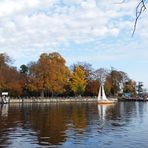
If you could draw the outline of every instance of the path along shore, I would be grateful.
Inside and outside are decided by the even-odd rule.
[[[43,103],[58,102],[95,102],[97,101],[97,97],[78,97],[64,98],[60,97],[54,98],[43,98],[39,97],[35,98],[37,97],[25,98],[11,98],[10,96],[9,103]]]

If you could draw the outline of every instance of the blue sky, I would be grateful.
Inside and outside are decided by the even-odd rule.
[[[117,4],[120,0],[0,0],[0,52],[5,52],[15,60],[14,65],[18,67],[22,64],[26,64],[37,59],[42,52],[50,52],[57,51],[64,57],[68,65],[79,62],[86,62],[91,64],[96,69],[102,67],[108,68],[112,67],[124,71],[129,74],[130,77],[137,81],[143,81],[147,89],[148,87],[148,80],[147,76],[148,70],[147,66],[148,62],[148,11],[146,10],[139,19],[134,37],[131,36],[132,34],[135,17],[135,9],[139,1],[140,0],[128,0],[121,4]]]

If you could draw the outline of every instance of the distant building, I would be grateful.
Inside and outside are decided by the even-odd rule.
[[[124,93],[124,96],[127,97],[131,97],[133,95],[130,93]]]
[[[8,92],[2,92],[2,96],[8,96]]]

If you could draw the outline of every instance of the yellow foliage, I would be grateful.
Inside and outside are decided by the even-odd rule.
[[[85,74],[84,70],[82,70],[80,66],[77,66],[73,74],[71,79],[71,83],[69,84],[71,84],[71,88],[76,95],[82,95],[84,93],[86,85]]]

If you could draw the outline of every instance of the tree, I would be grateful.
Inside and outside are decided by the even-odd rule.
[[[39,83],[40,83],[39,79],[38,75],[39,77],[38,72],[38,67],[36,62],[32,62],[28,64],[29,70],[28,78],[28,82],[27,86],[28,90],[32,92],[36,92],[40,90]]]
[[[84,93],[86,85],[86,83],[85,76],[86,78],[84,70],[82,70],[81,66],[77,66],[74,72],[73,73],[71,80],[71,88],[73,91],[75,95],[80,96]]]
[[[5,53],[0,53],[0,68],[4,67],[8,67],[9,63],[13,62],[12,61],[12,59]]]
[[[10,67],[12,68],[8,68],[5,72],[5,86],[6,84],[5,90],[8,91],[11,96],[20,96],[22,93],[22,88],[21,84],[20,77],[19,73],[15,67]]]
[[[65,60],[64,59],[59,53],[55,52],[49,54],[45,53],[41,54],[39,59],[37,62],[30,65],[29,76],[30,82],[28,86],[29,86],[30,90],[34,91],[38,91],[40,92],[42,97],[44,97],[44,95],[45,91],[49,91],[52,93],[52,97],[55,94],[63,93],[65,90],[65,84],[66,86],[69,80],[70,72],[68,68],[65,64]]]
[[[20,66],[20,71],[18,72],[20,72],[21,86],[23,91],[23,95],[25,95],[26,97],[27,93],[27,89],[28,79],[28,70],[29,70],[28,66],[27,66],[23,64],[23,65]]]
[[[97,82],[93,79],[94,73],[94,71],[91,64],[84,62],[78,62],[77,64],[73,64],[71,67],[71,70],[74,72],[77,67],[80,66],[82,70],[83,70],[85,74],[86,86],[84,94],[84,96],[91,96],[96,95],[96,89],[98,89],[98,85],[97,87],[98,82]]]
[[[49,54],[50,70],[49,85],[50,83],[50,90],[52,94],[52,96],[55,94],[60,94],[66,91],[65,87],[69,84],[69,80],[71,75],[70,71],[66,65],[65,66],[66,61],[65,60],[59,53],[55,52]]]
[[[92,80],[88,82],[87,83],[85,90],[85,95],[88,96],[97,96],[98,94],[100,84],[98,80]]]
[[[138,82],[138,85],[135,87],[137,87],[137,91],[139,96],[142,96],[144,92],[143,86],[143,82]]]
[[[110,74],[108,76],[107,81],[108,79],[111,87],[111,94],[114,95],[119,95],[117,94],[122,93],[123,89],[123,88],[125,84],[129,79],[126,73],[121,71],[116,70],[113,68],[112,67]]]
[[[104,83],[108,74],[108,70],[103,68],[99,68],[101,69],[97,69],[94,73],[95,80],[96,78],[100,83]]]
[[[120,88],[122,80],[122,76],[120,72],[116,70],[112,69],[110,74],[111,76],[112,86],[111,91],[113,95],[117,95],[120,91]]]
[[[3,67],[2,69],[1,67],[0,74],[0,87],[1,91],[8,91],[10,95],[14,96],[21,95],[22,91],[20,80],[20,77],[18,71],[17,72],[16,68],[12,67]]]
[[[136,82],[135,82],[131,80],[127,81],[129,82],[126,82],[123,89],[124,93],[131,93],[133,95],[137,94],[136,93]]]
[[[107,96],[111,96],[112,95],[112,91],[113,85],[112,79],[110,74],[109,73],[106,79],[104,87],[105,87],[105,92]]]
[[[88,81],[92,80],[93,76],[93,69],[91,64],[84,62],[78,62],[77,64],[73,64],[71,67],[71,70],[74,72],[77,67],[80,66],[81,68],[85,73],[86,81]]]
[[[12,60],[11,59],[7,54],[3,53],[1,53],[0,56],[0,90],[3,91],[8,91],[10,95],[17,96],[17,95],[21,95],[22,91],[21,85],[20,82],[20,77],[18,72],[15,67],[10,66],[9,64]]]
[[[20,66],[20,73],[27,75],[28,71],[28,66],[27,66],[24,64]]]

